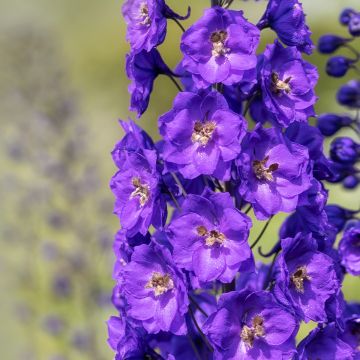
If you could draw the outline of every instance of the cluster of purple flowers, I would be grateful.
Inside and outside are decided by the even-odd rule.
[[[169,77],[180,90],[170,110],[158,118],[161,141],[156,143],[133,121],[121,122],[125,135],[112,152],[118,171],[110,182],[116,199],[115,210],[122,228],[116,235],[114,245],[116,260],[113,275],[116,285],[113,292],[113,302],[119,314],[108,321],[109,343],[116,354],[115,359],[216,359],[352,359],[359,356],[359,306],[347,304],[340,289],[345,273],[358,275],[360,270],[359,223],[355,212],[335,206],[326,206],[328,194],[322,182],[334,177],[333,161],[326,158],[322,152],[323,136],[318,128],[308,125],[308,118],[315,115],[314,106],[317,99],[314,89],[318,78],[317,69],[302,58],[302,53],[311,54],[313,47],[302,7],[298,0],[270,0],[264,14],[257,25],[250,23],[241,11],[229,9],[232,0],[213,0],[200,19],[183,32],[180,48],[184,56],[175,70],[168,69],[156,47],[165,39],[167,18],[179,22],[182,18],[167,7],[163,0],[127,0],[123,7],[131,50],[127,64],[130,81],[131,109],[141,114],[146,110],[155,77],[161,74]],[[281,228],[274,248],[265,257],[273,257],[271,264],[255,263],[253,251],[273,217],[280,212],[290,213]],[[279,36],[262,54],[257,49],[263,28],[270,28]],[[295,339],[302,321],[314,321],[319,325],[297,347]],[[252,210],[257,221],[267,221],[254,243],[248,244],[253,221],[246,215]],[[344,231],[338,250],[334,246],[336,235]],[[338,157],[346,157],[349,153],[333,150]],[[184,90],[175,79],[180,78]]]

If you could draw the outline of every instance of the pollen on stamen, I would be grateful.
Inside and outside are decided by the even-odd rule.
[[[254,342],[257,336],[258,337],[265,337],[264,321],[262,317],[258,315],[256,315],[252,320],[252,326],[250,327],[246,325],[243,326],[241,332],[241,338],[250,348],[253,347]]]
[[[164,274],[164,275],[158,272],[153,272],[151,277],[149,281],[146,283],[145,288],[148,289],[153,289],[154,293],[156,297],[161,295],[174,288],[174,283],[169,274]]]
[[[149,14],[148,6],[146,2],[142,2],[140,5],[139,12],[139,17],[141,21],[140,22],[141,25],[149,26],[151,24],[151,20]]]
[[[135,189],[134,190],[130,195],[130,199],[134,198],[135,197],[139,197],[139,202],[141,207],[142,207],[146,204],[150,197],[150,189],[149,185],[145,184],[142,184],[139,178],[137,177],[133,177],[132,180],[132,185],[133,185]]]
[[[199,236],[205,237],[205,244],[208,246],[212,246],[217,245],[222,246],[224,243],[226,239],[225,235],[220,232],[216,230],[213,230],[209,231],[203,226],[198,226],[197,228],[197,232]]]
[[[224,30],[219,30],[221,31],[216,31],[211,34],[210,39],[211,42],[213,46],[212,53],[212,55],[216,57],[218,56],[225,55],[230,52],[230,49],[225,46],[225,42],[227,39],[228,35],[226,31]]]
[[[307,274],[307,270],[305,266],[301,266],[296,269],[296,271],[290,276],[291,281],[295,287],[296,291],[302,293],[304,293],[304,281],[310,281],[311,279],[311,277]]]
[[[271,75],[272,84],[273,90],[276,94],[278,94],[284,91],[284,92],[288,94],[291,92],[291,88],[289,82],[291,81],[292,77],[290,76],[283,80],[280,79],[278,74],[274,72]]]
[[[197,121],[195,123],[191,139],[195,144],[195,142],[199,143],[203,146],[207,145],[207,144],[210,140],[212,137],[213,133],[216,128],[216,123],[213,121],[209,121],[204,123]]]
[[[266,164],[269,159],[268,155],[262,160],[254,160],[252,164],[253,169],[254,173],[257,178],[257,179],[262,180],[273,181],[273,172],[274,172],[279,169],[279,165],[278,163],[274,163],[272,164],[268,167],[266,167]]]

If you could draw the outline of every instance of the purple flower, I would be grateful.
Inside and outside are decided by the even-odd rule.
[[[350,107],[351,108],[359,109],[360,107],[360,80],[351,80],[346,84],[344,85],[338,90],[337,95],[337,100],[341,105]]]
[[[126,0],[122,8],[123,15],[128,26],[127,33],[127,40],[131,46],[131,50],[135,53],[145,50],[149,52],[164,41],[166,34],[167,22],[167,18],[174,18],[183,20],[190,16],[190,10],[184,18],[176,14],[165,4],[164,0]]]
[[[188,195],[182,206],[182,212],[169,224],[169,240],[174,248],[173,253],[174,260],[178,266],[187,270],[193,271],[201,282],[207,282],[218,280],[224,283],[231,282],[238,271],[252,271],[254,267],[252,254],[247,241],[252,220],[235,208],[229,193],[217,193],[207,190],[202,196],[194,195]]]
[[[352,138],[348,137],[336,137],[331,143],[330,152],[330,156],[333,161],[342,163],[347,164],[354,164],[360,157],[360,144],[356,143]]]
[[[326,321],[325,302],[336,292],[339,287],[333,261],[329,256],[317,250],[318,246],[316,240],[309,234],[303,234],[299,233],[293,238],[287,238],[281,240],[282,251],[278,257],[276,263],[275,278],[276,282],[274,292],[277,299],[286,306],[292,307],[299,318],[307,322],[311,320],[321,322]]]
[[[220,7],[214,7],[204,11],[204,15],[183,34],[181,45],[181,49],[185,57],[182,62],[183,68],[192,74],[194,82],[198,88],[205,88],[214,83],[222,83],[229,85],[240,82],[242,79],[246,70],[255,69],[257,61],[255,52],[258,45],[260,33],[258,29],[244,18],[241,11],[226,10]]]
[[[356,215],[357,211],[354,211],[349,209],[343,208],[337,205],[333,204],[328,204],[330,205],[326,205],[325,210],[327,214],[329,221],[330,224],[336,228],[337,232],[338,232],[342,231],[347,221],[351,219]]]
[[[242,273],[236,280],[236,290],[240,291],[245,289],[253,292],[260,291],[266,288],[268,284],[268,277],[270,269],[270,265],[258,262],[256,264],[256,272]]]
[[[360,306],[357,302],[352,304],[347,304],[345,314],[345,328],[343,333],[339,334],[340,339],[346,343],[351,346],[354,351],[354,360],[359,360],[360,358],[359,338],[360,330]]]
[[[169,331],[178,335],[186,334],[186,328],[184,318],[188,305],[188,299],[183,275],[173,264],[169,250],[153,243],[149,245],[142,245],[135,247],[131,260],[124,270],[124,292],[130,308],[126,313],[132,318],[140,321],[145,329],[150,333],[157,333],[160,331]]]
[[[238,190],[240,194],[245,200],[253,205],[255,214],[258,219],[266,219],[280,211],[290,212],[296,209],[298,202],[299,195],[311,187],[311,178],[309,166],[309,157],[307,148],[301,145],[288,141],[276,128],[265,129],[258,125],[253,132],[248,133],[242,143],[243,151],[237,161],[238,171],[240,182]]]
[[[353,121],[349,116],[345,115],[341,115],[329,113],[324,113],[319,116],[317,120],[317,126],[321,132],[324,136],[331,136],[333,135],[343,127],[349,126]]]
[[[339,253],[341,257],[341,262],[344,267],[348,273],[355,276],[360,275],[360,220],[353,220],[347,225],[342,238],[339,244]]]
[[[300,52],[294,47],[285,48],[277,41],[272,45],[268,45],[259,66],[259,72],[263,102],[270,118],[276,125],[287,127],[291,123],[295,121],[306,122],[308,117],[316,115],[313,106],[317,99],[314,89],[318,79],[318,74],[315,66],[303,60]]]
[[[318,327],[311,331],[309,335],[303,340],[301,342],[298,347],[298,356],[295,358],[301,360],[318,359],[330,359],[353,360],[353,351],[350,345],[349,345],[339,338],[339,332],[333,322],[324,327]]]
[[[244,118],[230,110],[224,97],[217,92],[202,95],[186,92],[177,94],[172,110],[159,118],[160,133],[164,138],[163,152],[162,156],[166,162],[176,164],[178,170],[185,178],[193,179],[201,175],[211,175],[222,180],[229,179],[231,162],[240,152],[240,142],[246,131],[246,122]]]
[[[251,293],[247,291],[241,292],[232,292],[221,295],[218,306],[218,311],[210,316],[204,326],[204,332],[209,338],[214,348],[214,360],[239,360],[262,359],[290,359],[295,351],[295,345],[294,338],[298,328],[295,318],[285,309],[278,304],[270,293],[263,291]]]
[[[156,77],[161,74],[170,75],[171,71],[164,62],[156,49],[153,49],[149,52],[143,51],[137,54],[132,53],[126,56],[126,73],[131,82],[128,89],[131,96],[131,100],[130,111],[136,111],[139,118],[146,110],[148,106],[151,92],[152,92],[153,84]]]
[[[129,358],[139,358],[145,355],[145,346],[142,339],[144,331],[138,328],[134,328],[123,318],[119,317],[111,316],[107,323],[108,327],[108,343],[112,349],[116,352],[115,360],[121,360]]]
[[[301,3],[297,0],[270,0],[270,1],[264,14],[257,26],[261,29],[268,27],[272,28],[277,34],[281,41],[288,46],[296,46],[301,51],[307,54],[311,54],[313,47],[314,47],[310,37],[311,36],[311,32],[305,22],[305,15],[303,11]]]
[[[124,151],[124,156],[125,160],[122,169],[115,174],[111,180],[110,186],[116,198],[114,212],[119,216],[122,226],[127,232],[127,236],[133,237],[138,232],[145,236],[151,224],[157,227],[162,227],[166,218],[166,203],[160,194],[159,179],[156,164],[157,159],[156,152],[152,150],[143,150],[142,153]]]

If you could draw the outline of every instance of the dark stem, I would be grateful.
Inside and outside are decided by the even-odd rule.
[[[227,9],[231,6],[234,0],[228,0],[228,1],[225,7]]]
[[[247,102],[244,109],[243,115],[244,117],[246,116],[251,104],[258,94],[256,92]]]
[[[225,293],[230,292],[235,290],[235,281],[234,279],[231,283],[223,284],[222,289],[224,294]]]
[[[257,238],[251,246],[251,250],[252,249],[255,247],[262,237],[270,223],[272,218],[274,217],[272,215],[266,223],[262,230]]]
[[[171,174],[177,184],[181,190],[184,197],[187,196],[187,193],[185,189],[177,176],[174,172],[171,172]]]
[[[204,316],[208,317],[208,315],[201,307],[192,296],[189,295],[189,298],[191,302]]]
[[[218,179],[213,179],[213,181],[215,185],[221,192],[225,192],[225,191]]]
[[[279,249],[274,255],[273,259],[268,272],[266,279],[264,283],[263,290],[265,290],[267,286],[267,284],[271,281],[272,273],[276,258],[279,253],[281,249]]]
[[[192,337],[188,334],[187,333],[187,337],[194,352],[196,357],[198,360],[202,360],[200,355],[196,347],[196,346],[191,338]]]
[[[244,213],[247,214],[249,213],[252,208],[252,204],[251,203],[247,209],[246,209]]]
[[[190,306],[189,309],[190,316],[203,341],[210,351],[212,352],[214,351],[213,348],[202,331],[196,320],[196,319],[192,310]]]
[[[168,187],[167,190],[173,201],[177,209],[180,211],[181,209],[178,202],[176,198],[172,192]]]
[[[182,24],[181,25],[180,21],[175,18],[172,18],[172,19],[180,28],[184,33],[186,31]]]
[[[166,74],[174,84],[181,93],[183,90],[179,84],[177,82],[172,75],[168,74]]]

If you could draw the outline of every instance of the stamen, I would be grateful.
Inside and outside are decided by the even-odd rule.
[[[273,177],[272,173],[277,170],[278,170],[280,164],[276,163],[271,164],[268,168],[266,168],[266,164],[270,157],[266,156],[263,160],[259,161],[260,160],[254,160],[252,166],[256,177],[260,180],[262,180],[273,181]]]
[[[191,139],[193,143],[197,142],[201,144],[203,146],[207,145],[207,144],[211,138],[213,133],[216,128],[216,123],[212,121],[207,122],[205,123],[199,122],[197,121],[194,126],[194,128]]]
[[[151,24],[151,20],[149,14],[148,6],[146,2],[144,2],[140,4],[139,13],[140,24],[143,25],[148,26]]]
[[[254,341],[256,337],[264,337],[265,335],[264,322],[262,317],[258,315],[255,315],[252,321],[252,327],[245,325],[242,328],[241,334],[241,338],[249,347],[253,347]]]
[[[154,293],[156,297],[165,293],[170,290],[174,289],[174,284],[169,274],[164,275],[158,272],[153,272],[152,275],[150,279],[145,286],[145,288],[149,288],[154,290]]]
[[[307,270],[305,266],[300,266],[302,267],[298,267],[296,271],[292,274],[290,278],[295,287],[296,291],[301,292],[299,293],[304,293],[304,281],[306,280],[310,281],[311,279],[311,277],[307,274]]]
[[[225,55],[230,52],[230,49],[225,47],[225,42],[228,36],[227,32],[225,30],[221,30],[219,31],[213,32],[210,37],[210,41],[212,42],[213,47],[212,51],[212,55],[216,57],[218,56]]]
[[[289,83],[292,77],[291,76],[286,78],[285,80],[281,80],[280,81],[279,76],[277,73],[273,72],[271,75],[272,84],[273,90],[276,94],[278,94],[282,91],[286,91],[284,92],[288,94],[291,92],[291,88]]]
[[[131,193],[130,198],[131,199],[137,196],[139,197],[140,206],[142,207],[146,204],[150,197],[150,189],[149,185],[145,184],[142,184],[139,178],[137,177],[133,177],[132,180],[132,185],[134,186],[135,190]]]
[[[197,230],[199,236],[206,237],[205,240],[205,244],[208,246],[212,246],[217,245],[222,246],[226,238],[224,234],[215,230],[208,231],[204,226],[199,226],[198,225]]]

